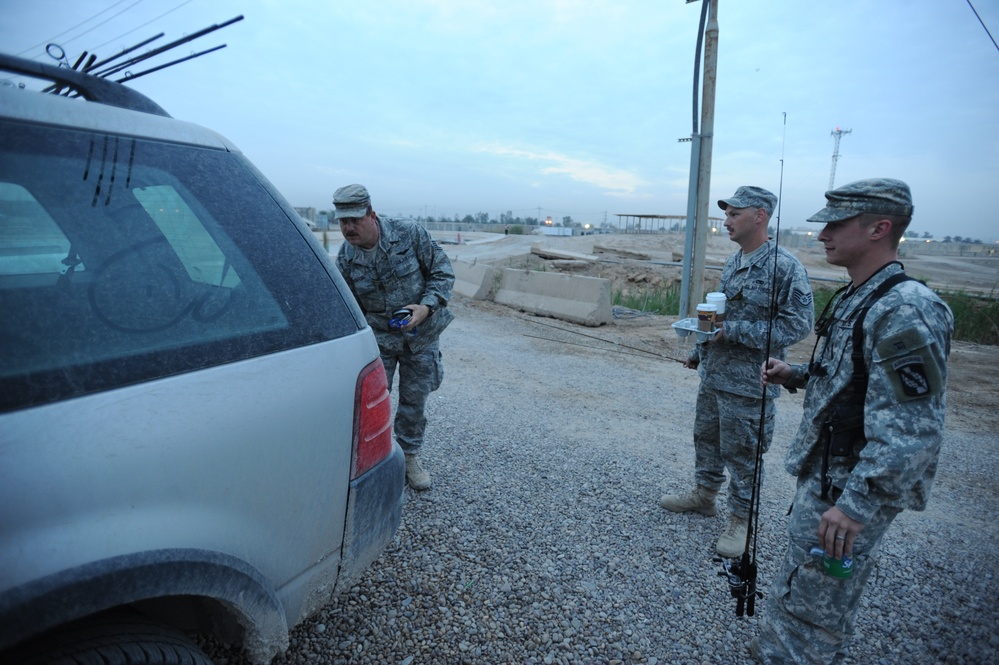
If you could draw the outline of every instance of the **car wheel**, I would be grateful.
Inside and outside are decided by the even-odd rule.
[[[93,617],[59,628],[25,644],[4,657],[4,661],[13,665],[80,665],[94,663],[105,665],[212,665],[212,661],[191,638],[177,630],[131,613],[115,612]]]

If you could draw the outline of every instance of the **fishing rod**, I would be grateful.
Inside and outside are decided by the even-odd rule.
[[[46,48],[47,53],[62,67],[98,78],[107,78],[132,66],[173,49],[184,44],[243,20],[244,16],[240,15],[220,24],[215,24],[162,46],[115,64],[111,64],[128,54],[163,37],[162,32],[133,46],[126,48],[114,55],[98,62],[96,54],[88,54],[85,50],[71,67],[61,46],[57,44],[49,44]],[[222,44],[137,73],[127,71],[114,83],[123,83],[224,48],[227,44]],[[59,81],[41,90],[42,92],[73,97],[81,96],[77,87],[66,81]]]
[[[99,62],[96,62],[83,70],[88,73],[93,69],[96,69],[116,60],[164,36],[165,33],[161,32],[156,35],[124,49],[118,53]]]
[[[522,320],[553,328],[561,331],[601,341],[608,344],[612,344],[643,353],[658,358],[670,360],[683,363],[685,361],[639,347],[632,346],[597,336],[584,333],[559,326],[535,320],[525,317],[517,317]],[[589,347],[593,349],[598,347]]]
[[[223,23],[213,25],[169,43],[132,58],[101,71],[92,72],[93,75],[105,78],[142,61],[173,49],[180,45],[192,41],[210,33],[226,27],[245,18],[240,15]]]
[[[739,618],[744,615],[753,616],[755,612],[755,600],[763,595],[757,588],[757,576],[758,568],[756,559],[762,484],[763,460],[767,407],[767,386],[763,384],[757,442],[755,449],[754,471],[745,545],[742,556],[738,559],[722,559],[723,571],[718,574],[727,578],[732,596],[736,599],[736,614]],[[783,115],[783,129],[774,250],[769,315],[763,364],[767,362],[771,352],[773,326],[777,313],[777,273],[779,253],[780,213],[782,202],[782,191],[784,164],[784,148],[786,136],[786,111]]]
[[[125,76],[115,81],[117,83],[121,83],[133,80],[140,77],[169,67],[216,51],[226,47],[226,43],[212,48],[186,56],[135,74],[129,72],[125,72]]]
[[[617,349],[609,349],[596,346],[563,340],[558,340],[541,336],[523,333],[523,336],[531,338],[563,344],[567,344],[600,351],[616,353],[639,357],[646,358],[649,356]],[[665,355],[653,354],[658,358],[669,360],[676,362],[682,363],[685,361]]]

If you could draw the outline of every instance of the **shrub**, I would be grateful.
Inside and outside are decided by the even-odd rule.
[[[948,304],[954,315],[955,324],[954,339],[957,340],[989,345],[999,345],[999,302],[992,298],[982,298],[962,292],[950,293],[936,292]],[[815,316],[818,317],[837,289],[822,286],[813,290],[814,298]]]

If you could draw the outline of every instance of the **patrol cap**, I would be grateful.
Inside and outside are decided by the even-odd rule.
[[[335,219],[364,217],[367,213],[370,206],[370,197],[366,188],[359,184],[352,184],[341,187],[334,192]]]
[[[905,216],[911,216],[914,210],[909,187],[906,183],[899,180],[886,178],[875,178],[856,181],[825,193],[827,201],[826,207],[807,219],[808,222],[825,223],[843,221],[864,213],[875,213]]]
[[[719,200],[718,204],[721,209],[725,210],[730,206],[737,208],[747,208],[752,207],[765,209],[768,215],[772,215],[776,206],[778,200],[776,195],[769,191],[760,187],[752,186],[741,186],[736,190],[735,195],[728,199]]]

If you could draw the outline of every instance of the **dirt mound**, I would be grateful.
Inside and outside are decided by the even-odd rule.
[[[592,252],[597,259],[585,265],[573,265],[571,273],[610,279],[614,293],[637,294],[659,287],[664,287],[680,280],[680,268],[672,265],[674,247],[677,242],[682,253],[683,236],[658,237],[616,235],[600,237],[559,238],[559,245],[568,247],[576,241],[575,251]],[[955,341],[948,364],[948,420],[959,427],[987,427],[987,418],[991,422],[999,387],[999,350],[995,347]],[[622,316],[620,310],[607,332],[619,335],[622,342],[657,352],[668,358],[682,360],[689,353],[692,343],[689,338],[680,338],[670,327],[679,317],[630,314]],[[908,257],[905,261],[907,272],[928,281],[932,286],[964,284],[968,282],[967,266],[962,262],[936,260],[932,257]],[[813,280],[848,280],[845,270],[827,264],[820,248],[809,247],[790,250],[802,261]],[[715,237],[709,240],[706,265],[720,267],[736,247],[726,238]],[[788,350],[791,362],[808,362],[815,344],[814,334]],[[721,271],[708,269],[705,275],[705,292],[717,289]],[[553,270],[551,263],[537,258],[532,269]],[[630,258],[635,254],[648,254],[648,259]],[[597,247],[603,248],[600,254],[594,253]]]

